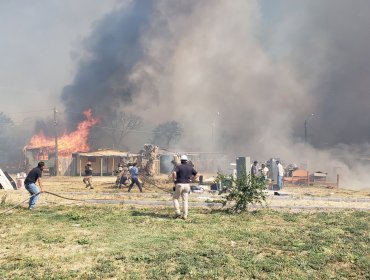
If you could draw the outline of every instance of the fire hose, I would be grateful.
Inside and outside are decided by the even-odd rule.
[[[300,209],[304,210],[317,209],[315,210],[324,209],[348,209],[360,211],[370,211],[370,207],[352,207],[330,206],[292,206],[277,205],[273,206],[269,206],[269,208],[281,209],[285,208],[292,209]],[[43,193],[49,194],[63,199],[83,202],[94,203],[97,201],[109,201],[111,200],[103,199],[93,199],[95,200],[87,199],[78,199],[66,197],[51,192],[45,191],[44,191],[33,195],[17,204],[10,208],[2,212],[0,212],[0,216],[12,210],[22,204],[28,200],[32,197],[39,195]],[[252,206],[258,209],[259,208],[263,208],[263,206],[257,205]]]
[[[31,198],[39,195],[42,193],[48,194],[67,200],[85,202],[91,202],[91,199],[78,199],[62,196],[55,193],[50,192],[46,191],[42,191],[40,192],[39,192],[30,196],[30,197],[24,200],[10,208],[2,212],[0,212],[0,215],[4,214],[14,209],[20,205],[24,203],[30,199]],[[95,201],[99,200],[103,201],[106,199],[94,199]]]
[[[169,190],[166,188],[164,188],[160,187],[156,184],[154,179],[151,179],[147,176],[143,174],[141,174],[144,183],[149,183],[147,184],[152,185],[156,188],[166,193],[171,193],[171,190]]]
[[[40,194],[42,193],[40,192],[39,192],[35,194],[30,196],[30,197],[26,199],[12,207],[2,212],[0,212],[0,215],[4,214],[12,210],[22,204],[27,201],[31,198],[39,195]]]

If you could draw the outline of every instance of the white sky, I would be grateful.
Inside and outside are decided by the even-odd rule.
[[[25,118],[41,115],[34,111],[52,108],[60,103],[59,99],[62,88],[70,82],[74,75],[82,49],[83,39],[88,37],[94,22],[118,6],[121,1],[113,0],[34,0],[30,1],[22,0],[0,0],[0,56],[1,60],[0,67],[0,91],[1,101],[0,110],[16,121],[20,121]],[[20,114],[17,112],[26,112],[33,111],[29,114]]]

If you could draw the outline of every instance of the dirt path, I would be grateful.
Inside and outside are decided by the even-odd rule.
[[[42,194],[39,201],[40,206],[66,205],[86,203],[103,204],[120,204],[131,205],[164,206],[168,207],[172,206],[172,199],[171,194],[172,184],[161,180],[154,186],[146,185],[144,188],[144,193],[139,193],[135,187],[131,193],[127,193],[127,189],[118,190],[114,186],[115,177],[100,177],[94,178],[94,190],[84,188],[81,177],[50,177],[45,179],[45,190],[65,197],[84,200],[79,202],[64,199],[47,194]],[[355,190],[337,189],[330,189],[322,187],[300,187],[292,186],[286,188],[278,195],[274,195],[274,191],[268,191],[267,195],[267,207],[274,209],[340,209],[352,209],[370,211],[370,191],[365,190],[359,191]],[[219,208],[223,205],[219,202],[221,198],[218,194],[206,193],[192,193],[190,196],[190,207],[204,207]],[[4,200],[6,204],[14,205],[25,199],[29,196],[28,192],[24,189],[13,191],[0,190],[0,199]]]

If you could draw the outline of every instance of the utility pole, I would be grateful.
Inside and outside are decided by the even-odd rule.
[[[215,132],[216,127],[216,123],[217,119],[220,115],[220,112],[216,112],[218,113],[216,114],[211,125],[212,127],[212,150],[214,153],[216,144],[215,138],[215,136],[216,130]]]
[[[305,120],[304,123],[304,135],[305,143],[307,143],[307,120]]]
[[[59,173],[59,164],[58,147],[58,137],[57,120],[57,114],[58,112],[55,106],[54,109],[54,118],[55,136],[55,175],[57,176],[61,175]]]
[[[317,116],[313,113],[312,113],[305,119],[304,124],[304,133],[305,145],[307,142],[307,131],[308,121],[310,117]]]

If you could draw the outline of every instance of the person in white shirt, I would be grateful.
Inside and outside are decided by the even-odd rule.
[[[262,175],[265,179],[266,181],[268,178],[269,170],[264,163],[263,165],[262,163],[261,168],[261,173]]]
[[[278,167],[278,171],[277,182],[279,190],[281,190],[283,186],[284,169],[280,162],[281,161],[276,161],[277,167]]]

